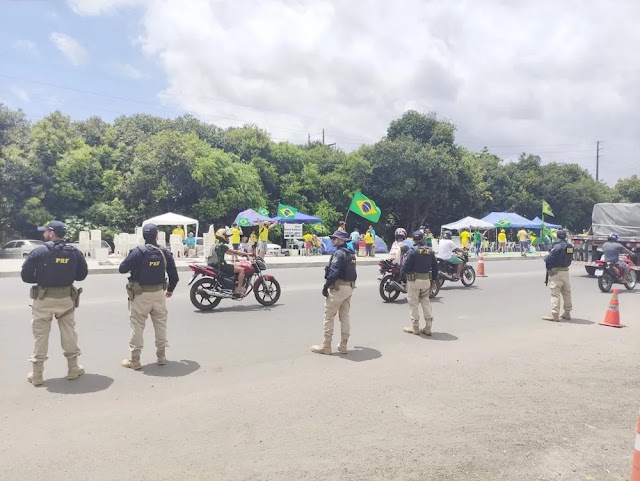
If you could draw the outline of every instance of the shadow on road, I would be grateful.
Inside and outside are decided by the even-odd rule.
[[[263,306],[259,304],[243,305],[229,305],[226,307],[218,307],[208,311],[195,310],[194,313],[202,315],[213,314],[223,312],[249,312],[266,310],[270,310],[275,307],[281,305],[277,303],[272,306]]]
[[[440,332],[433,332],[431,336],[420,335],[419,338],[420,337],[427,340],[446,341],[455,341],[459,339],[457,336],[448,333]]]
[[[160,377],[181,377],[186,376],[201,368],[200,364],[194,361],[186,360],[179,361],[167,361],[166,365],[150,364],[144,365],[140,370],[146,375]]]
[[[351,348],[347,354],[341,354],[337,357],[350,361],[356,362],[360,362],[372,360],[382,357],[382,354],[379,350],[371,348],[359,346],[355,346]]]
[[[49,392],[63,394],[87,394],[106,390],[113,384],[114,379],[106,376],[95,374],[84,374],[77,379],[72,381],[65,378],[45,379],[44,386]]]
[[[446,284],[439,290],[443,291],[456,290],[482,290],[482,288],[481,288],[475,284],[471,286],[465,286],[461,284],[452,284],[448,285]]]
[[[569,323],[586,325],[595,324],[595,322],[593,321],[588,320],[579,318],[573,318],[570,320],[566,320],[562,319],[560,323],[560,324],[565,323]]]

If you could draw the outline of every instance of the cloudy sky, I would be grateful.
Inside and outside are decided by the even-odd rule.
[[[594,172],[596,140],[604,141],[599,176],[609,183],[640,172],[640,1],[566,0],[468,0],[357,0],[72,0],[56,2],[24,0],[1,2],[0,61],[0,101],[23,110],[35,121],[57,107],[77,120],[96,114],[108,120],[137,111],[172,117],[186,112],[221,126],[255,123],[269,131],[275,140],[306,141],[308,133],[317,140],[325,128],[327,140],[348,151],[382,138],[389,123],[408,109],[434,111],[458,125],[457,142],[474,150],[484,146],[508,160],[525,151],[539,154],[544,161],[575,162]]]

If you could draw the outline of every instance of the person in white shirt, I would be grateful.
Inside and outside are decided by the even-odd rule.
[[[407,235],[405,228],[398,228],[395,232],[395,241],[392,246],[389,252],[390,254],[390,258],[396,265],[401,265],[405,255],[408,250],[409,246],[405,243]]]
[[[442,236],[442,238],[439,243],[439,257],[444,260],[453,265],[456,266],[456,281],[460,278],[463,265],[462,259],[454,254],[457,252],[462,252],[451,239],[452,237],[451,232],[445,231]]]

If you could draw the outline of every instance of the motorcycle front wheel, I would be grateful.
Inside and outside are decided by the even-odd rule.
[[[399,296],[401,292],[399,290],[395,289],[391,291],[386,291],[386,286],[392,282],[394,282],[394,276],[390,275],[385,275],[381,280],[379,284],[379,291],[380,295],[385,302],[395,302]]]
[[[279,300],[281,293],[281,287],[277,280],[273,279],[268,280],[266,279],[261,279],[255,287],[254,292],[257,302],[264,306],[270,306],[274,304]]]
[[[637,279],[636,272],[632,270],[629,274],[630,282],[628,282],[624,284],[626,289],[628,290],[632,290],[636,287]]]
[[[601,291],[601,292],[606,293],[610,291],[612,287],[613,283],[613,279],[611,275],[607,272],[606,272],[602,274],[602,276],[598,278],[598,286]]]
[[[440,290],[440,283],[439,281],[432,284],[432,285],[436,287],[432,287],[429,293],[429,298],[435,298],[438,294]]]
[[[192,304],[198,309],[204,311],[208,311],[214,309],[221,302],[222,298],[216,297],[210,297],[198,292],[201,289],[213,290],[215,286],[213,279],[204,276],[193,284],[190,291],[190,299]]]
[[[469,265],[467,265],[463,267],[461,280],[462,284],[468,287],[474,284],[474,283],[476,279],[476,275],[475,271],[473,267]]]

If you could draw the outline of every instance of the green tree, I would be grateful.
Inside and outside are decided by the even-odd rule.
[[[616,202],[636,203],[640,202],[640,179],[636,174],[626,179],[620,179],[614,187],[613,197]]]

